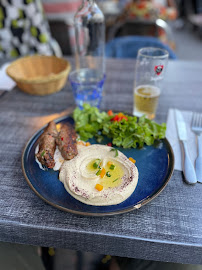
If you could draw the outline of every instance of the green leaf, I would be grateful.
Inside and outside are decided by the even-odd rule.
[[[123,148],[128,148],[132,147],[133,143],[133,139],[131,135],[130,137],[126,137],[123,141]]]
[[[115,157],[119,156],[118,155],[118,150],[114,148],[113,148],[109,151],[112,152],[110,151],[115,151]]]
[[[121,137],[117,137],[112,140],[112,144],[117,146],[121,146],[122,144],[123,139]],[[113,136],[112,135],[112,137],[113,137]]]
[[[143,147],[145,143],[146,145],[150,145],[154,144],[156,140],[165,138],[166,128],[166,123],[159,124],[147,119],[145,115],[139,118],[134,116],[130,116],[126,115],[129,121],[110,121],[112,117],[108,116],[107,112],[100,112],[97,107],[92,107],[88,104],[84,104],[83,110],[76,108],[73,113],[73,117],[75,122],[75,128],[81,139],[85,141],[91,138],[95,137],[99,144],[103,139],[103,135],[111,139],[112,143],[117,146],[126,148],[135,147]]]

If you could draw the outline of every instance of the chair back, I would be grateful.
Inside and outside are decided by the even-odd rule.
[[[156,21],[144,20],[145,21],[141,20],[133,19],[135,20],[127,19],[121,22],[118,22],[113,26],[109,29],[108,35],[107,37],[108,41],[113,39],[117,37],[128,36],[149,36],[158,37],[158,26],[156,23]]]
[[[144,47],[153,47],[157,48],[166,49],[169,53],[169,58],[172,59],[177,59],[176,55],[175,54],[171,48],[167,45],[163,43],[157,38],[153,37],[139,36],[125,36],[127,37],[122,37],[116,38],[110,41],[106,44],[106,57],[119,58],[136,58],[137,56],[138,50]]]

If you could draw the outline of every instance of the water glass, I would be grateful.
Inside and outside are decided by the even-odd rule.
[[[72,88],[75,101],[76,105],[81,109],[83,108],[83,104],[86,103],[90,104],[91,106],[98,107],[99,109],[102,98],[103,87],[105,79],[105,75],[101,72],[99,70],[95,69],[83,68],[85,69],[79,69],[72,71],[69,75],[69,80]]]
[[[169,54],[167,50],[162,49],[158,48],[146,47],[139,50],[137,56],[135,72],[134,91],[134,100],[133,115],[140,116],[144,114],[150,119],[155,118],[156,111],[158,104],[159,97],[162,90],[162,84],[165,74],[168,61]]]

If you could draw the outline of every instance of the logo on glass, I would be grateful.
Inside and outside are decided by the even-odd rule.
[[[159,75],[160,75],[163,70],[164,66],[162,65],[157,65],[157,67],[156,65],[154,69],[156,74]]]

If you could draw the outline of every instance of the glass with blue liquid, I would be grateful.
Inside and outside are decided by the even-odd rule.
[[[98,107],[99,109],[102,98],[103,87],[105,79],[105,75],[103,75],[103,73],[98,70],[94,69],[84,68],[86,69],[79,69],[74,71],[69,74],[69,80],[72,88],[75,101],[76,105],[81,109],[83,108],[83,104],[86,103],[90,104],[91,106]]]

